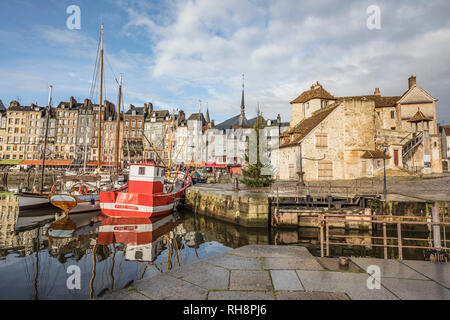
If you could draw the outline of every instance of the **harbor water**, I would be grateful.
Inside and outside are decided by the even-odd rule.
[[[318,230],[313,228],[302,228],[291,230],[250,229],[187,212],[181,211],[168,216],[151,219],[107,219],[100,211],[66,217],[51,207],[38,210],[19,212],[17,197],[4,192],[0,197],[0,300],[11,299],[37,299],[46,300],[57,299],[76,300],[100,297],[107,292],[121,289],[130,285],[137,280],[150,277],[158,273],[171,271],[183,265],[189,264],[250,244],[302,245],[306,247],[316,256],[320,255],[320,236]],[[383,257],[383,249],[370,246],[370,232],[354,232],[354,242],[359,241],[361,246],[337,246],[331,248],[331,256],[356,256]],[[423,250],[405,250],[404,259],[424,260]],[[331,234],[349,234],[350,230],[331,230]],[[425,231],[415,231],[414,237],[426,237]],[[389,250],[389,258],[396,258],[396,250]]]

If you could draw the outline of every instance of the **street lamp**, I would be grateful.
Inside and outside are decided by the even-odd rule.
[[[384,172],[384,187],[383,191],[384,195],[384,199],[386,202],[387,198],[387,192],[386,175],[386,155],[388,148],[386,145],[383,145],[382,149],[383,153]]]
[[[300,164],[299,168],[300,170],[297,174],[299,175],[298,186],[306,186],[304,182],[303,175],[304,175],[303,170],[303,159],[315,161],[319,161],[327,159],[325,153],[322,158],[319,159],[319,158],[316,159],[307,157],[303,157],[302,152],[302,143],[299,143],[300,153]]]

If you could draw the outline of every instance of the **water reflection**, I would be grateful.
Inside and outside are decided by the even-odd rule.
[[[181,266],[243,246],[253,244],[302,245],[310,249],[313,254],[320,255],[320,235],[318,229],[304,228],[289,230],[248,229],[202,216],[197,216],[188,212],[151,219],[128,219],[106,218],[99,212],[66,216],[54,209],[41,211],[19,212],[17,198],[12,194],[2,193],[0,199],[0,299],[87,299],[101,295],[107,291],[120,289],[125,287],[134,281],[172,270]],[[331,246],[330,251],[331,256],[366,256],[383,257],[383,249],[374,246],[370,236],[378,235],[381,231],[361,232],[340,229],[330,229],[330,236],[333,242],[342,242],[348,246]],[[73,265],[79,266],[81,274],[81,290],[69,290],[66,283],[69,277],[68,268]],[[423,259],[423,250],[405,250],[404,255],[405,259]],[[419,230],[410,230],[412,237],[426,238],[428,232]],[[396,258],[398,252],[394,249],[389,249],[389,258]],[[395,236],[395,230],[388,231],[388,236]],[[350,238],[341,238],[342,235],[354,235]],[[357,242],[359,247],[349,245]]]

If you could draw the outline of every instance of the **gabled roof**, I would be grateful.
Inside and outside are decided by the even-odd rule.
[[[431,103],[439,100],[435,98],[434,98],[423,89],[419,86],[415,84],[402,95],[401,99],[399,99],[398,103],[405,104],[426,103]]]
[[[145,113],[145,108],[143,107],[134,107],[134,106],[128,110],[125,114],[128,115],[132,115],[133,111],[136,111],[136,115],[139,116],[143,116]]]
[[[317,82],[317,84],[313,85],[310,90],[304,92],[294,100],[290,103],[292,104],[297,103],[304,103],[313,99],[322,99],[335,100],[334,96],[333,96],[328,92]]]
[[[167,110],[152,110],[154,111],[150,112],[150,117],[163,118],[165,118],[168,114],[169,116],[169,111]]]
[[[188,121],[197,120],[197,122],[200,118],[201,119],[202,125],[202,127],[207,124],[207,123],[203,114],[204,113],[194,113],[186,120]]]
[[[433,119],[427,117],[419,110],[417,112],[411,119],[407,120],[407,122],[417,122],[428,121],[432,121]]]
[[[293,128],[282,134],[281,137],[286,137],[294,135],[295,139],[286,144],[282,144],[279,148],[295,145],[302,141],[306,136],[333,112],[341,103],[334,103],[328,107],[323,109],[316,113],[312,116],[303,120]]]

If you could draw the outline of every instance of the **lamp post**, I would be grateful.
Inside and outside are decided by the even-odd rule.
[[[383,153],[384,172],[384,190],[383,188],[384,199],[386,202],[387,198],[387,192],[386,175],[386,153],[388,149],[386,145],[383,145],[382,149]]]
[[[303,157],[302,152],[302,143],[299,143],[300,155],[300,163],[299,167],[300,171],[297,174],[299,175],[298,186],[302,186],[304,187],[305,185],[303,177],[303,159],[315,161],[319,161],[327,159],[325,153],[322,158],[318,159],[320,158],[314,159],[316,158]]]

